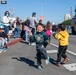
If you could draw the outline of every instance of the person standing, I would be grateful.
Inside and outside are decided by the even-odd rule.
[[[9,19],[10,14],[9,11],[6,11],[2,19],[2,21],[4,25],[5,30],[5,34],[8,34],[10,29],[10,17]]]
[[[33,11],[32,16],[30,19],[30,26],[33,36],[35,34],[36,30],[37,19],[36,18],[36,13],[34,12]]]
[[[36,14],[34,11],[32,14],[32,17],[30,19],[30,28],[33,35],[36,33],[36,27],[37,23]],[[30,41],[29,45],[32,44],[32,39],[31,41],[29,37],[29,41]]]
[[[52,31],[52,23],[51,25],[50,21],[48,21],[46,27],[46,35],[47,35],[49,39],[49,43],[51,41]]]
[[[59,33],[58,31],[57,35],[55,32],[53,35],[55,38],[59,40],[59,45],[57,57],[57,66],[60,67],[61,65],[61,57],[65,58],[64,59],[62,62],[63,63],[65,63],[69,61],[69,59],[66,54],[67,49],[68,45],[69,34],[68,33],[65,29],[65,26],[62,24],[60,24],[58,28]]]
[[[25,36],[26,42],[29,42],[29,31],[31,31],[30,26],[30,18],[26,18],[28,19],[24,22],[24,24]]]
[[[15,37],[14,35],[15,38],[20,38],[20,30],[19,25],[20,27],[20,22],[19,17],[16,17],[15,26],[14,33]]]

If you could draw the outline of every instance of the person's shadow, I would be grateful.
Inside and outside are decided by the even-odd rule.
[[[56,66],[57,61],[54,59],[50,57],[50,60],[49,60],[51,64],[52,64]],[[41,59],[44,59],[44,56],[42,54]],[[37,54],[35,58],[37,59]]]
[[[30,66],[37,68],[37,65],[35,65],[34,61],[31,60],[27,58],[23,57],[18,57],[20,58],[15,57],[12,57],[12,59],[15,59],[19,61],[24,62]]]
[[[52,58],[50,58],[50,63],[56,66],[56,62],[58,62]]]

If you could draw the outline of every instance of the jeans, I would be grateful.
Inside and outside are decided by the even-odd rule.
[[[16,38],[19,38],[20,36],[20,30],[18,26],[17,25],[14,31],[14,34]]]
[[[10,27],[9,26],[5,26],[5,34],[8,34],[9,33],[9,29]]]
[[[29,39],[29,31],[26,30],[25,33],[25,38],[27,42]],[[30,27],[29,30],[31,30]]]
[[[0,48],[5,46],[7,43],[7,38],[2,38],[0,41]]]

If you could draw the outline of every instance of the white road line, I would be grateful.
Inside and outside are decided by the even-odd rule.
[[[57,53],[59,51],[57,50],[48,50],[45,52],[50,53]]]
[[[75,56],[76,56],[76,53],[73,52],[69,50],[67,50],[67,52]],[[50,44],[56,47],[59,47],[55,44],[51,43]]]
[[[73,64],[65,64],[63,65],[67,70],[72,71],[76,71],[76,63],[71,63]]]

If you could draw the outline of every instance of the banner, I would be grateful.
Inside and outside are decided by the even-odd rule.
[[[44,20],[44,16],[40,16],[40,18],[43,22]]]

